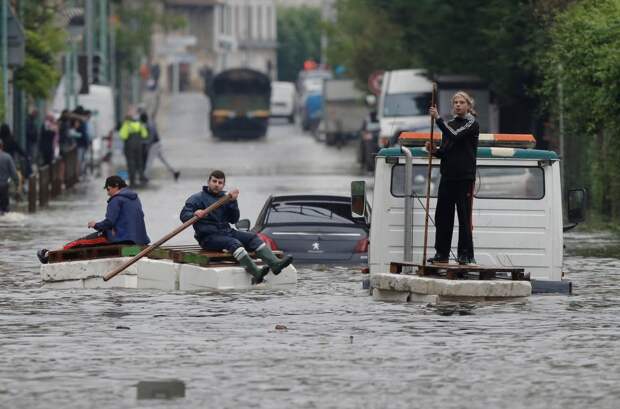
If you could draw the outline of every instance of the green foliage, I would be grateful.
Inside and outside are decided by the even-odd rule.
[[[372,0],[341,0],[336,3],[338,17],[338,22],[328,26],[329,45],[328,52],[328,60],[332,66],[337,65],[344,65],[361,86],[366,86],[369,75],[376,70],[394,69],[418,65],[419,61],[416,53],[409,51],[404,37],[405,33],[404,28],[391,20],[388,14]]]
[[[63,50],[65,46],[64,42],[65,38],[64,31],[54,23],[54,17],[56,10],[51,1],[43,2],[23,2],[23,24],[25,31],[25,62],[23,66],[16,69],[14,75],[14,80],[16,87],[23,90],[29,95],[36,98],[47,98],[59,79],[60,74],[57,68],[57,57]]]
[[[127,71],[135,71],[139,66],[142,58],[150,56],[152,36],[156,26],[161,27],[165,32],[182,28],[188,23],[183,17],[159,12],[158,8],[153,5],[156,1],[163,4],[163,0],[135,0],[131,2],[122,3],[118,1],[115,9],[118,20],[116,27],[116,46],[117,60],[121,68]]]
[[[319,9],[307,7],[291,8],[293,7],[280,7],[277,11],[277,27],[279,47],[277,52],[278,70],[278,76],[279,80],[288,81],[294,81],[297,77],[298,72],[302,69],[304,61],[308,59],[319,60],[320,56],[321,18]]]
[[[620,136],[617,130],[617,118],[620,113],[620,22],[620,0],[600,0],[595,3],[587,1],[580,1],[558,16],[550,31],[551,46],[538,58],[544,79],[539,89],[540,94],[549,102],[548,109],[555,115],[559,114],[557,87],[562,83],[563,95],[563,111],[567,125],[567,165],[576,162],[582,171],[571,178],[589,185],[593,208],[616,219],[620,214]]]

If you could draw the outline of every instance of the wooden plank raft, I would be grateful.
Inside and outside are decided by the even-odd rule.
[[[494,266],[484,266],[471,264],[465,265],[446,263],[432,263],[425,266],[419,264],[408,262],[390,262],[390,273],[399,274],[403,272],[403,267],[415,267],[417,276],[428,276],[453,280],[458,279],[468,279],[470,273],[477,273],[477,279],[482,280],[490,280],[499,278],[496,273],[506,273],[510,275],[510,279],[514,281],[521,281],[525,280],[529,281],[529,274],[525,272],[523,268],[510,268]]]
[[[191,264],[203,267],[208,267],[238,265],[237,260],[228,252],[209,251],[201,249],[199,245],[182,245],[178,246],[166,246],[153,250],[146,258],[161,260],[170,260],[176,263]],[[97,259],[106,258],[133,257],[145,248],[145,246],[133,245],[104,245],[106,246],[83,247],[66,250],[61,250],[49,251],[48,256],[48,263],[55,263]],[[275,255],[281,258],[284,254],[280,251],[274,251]],[[255,258],[255,253],[249,253],[251,257]],[[260,264],[261,260],[255,260]]]

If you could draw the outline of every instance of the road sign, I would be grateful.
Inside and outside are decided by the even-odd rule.
[[[376,95],[379,95],[381,91],[381,85],[384,73],[384,71],[382,70],[378,70],[376,71],[375,71],[369,76],[368,81],[368,87],[371,92]]]

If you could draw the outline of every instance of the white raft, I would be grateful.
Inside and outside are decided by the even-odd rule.
[[[176,263],[170,260],[157,260],[145,258],[141,259],[120,274],[107,281],[103,281],[103,276],[110,271],[132,258],[130,257],[116,257],[96,259],[53,263],[41,265],[41,279],[43,288],[64,289],[84,288],[88,289],[103,288],[123,288],[192,291],[209,290],[235,290],[255,288],[274,288],[293,285],[297,283],[297,270],[291,265],[285,268],[279,275],[275,276],[271,272],[265,277],[264,282],[258,285],[252,285],[252,277],[239,265],[206,267],[190,264]]]

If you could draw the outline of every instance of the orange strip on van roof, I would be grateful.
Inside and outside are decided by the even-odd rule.
[[[494,134],[495,138],[495,141],[500,142],[528,142],[535,143],[536,141],[533,135],[529,134]]]
[[[401,139],[422,140],[428,140],[430,137],[430,132],[401,132],[399,138]],[[442,135],[440,132],[434,132],[434,139],[440,139]]]

